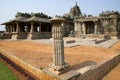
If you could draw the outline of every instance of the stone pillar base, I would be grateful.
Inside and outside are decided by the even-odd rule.
[[[49,67],[45,68],[43,71],[49,74],[49,75],[53,75],[51,76],[56,75],[60,75],[67,72],[71,70],[71,67],[66,63],[65,65],[61,66],[55,66],[54,64],[50,64]],[[50,74],[50,73],[51,73],[52,74]]]
[[[27,39],[31,40],[33,35],[31,34],[33,33],[29,33],[27,37]]]
[[[58,75],[58,74],[55,73],[61,73],[57,71],[52,70],[54,69],[48,68],[46,68],[42,70],[50,76],[58,78],[58,80],[79,80],[80,73],[77,72],[73,70],[72,71],[70,67],[62,71],[62,73]]]
[[[19,34],[17,33],[13,33],[11,37],[12,40],[17,40],[19,36]]]
[[[49,66],[49,70],[55,74],[58,75],[62,74],[72,69],[70,67],[67,63],[62,66],[57,66],[53,64],[50,64]]]
[[[36,39],[40,38],[36,35],[38,34],[34,32],[32,33],[28,33],[27,38],[29,40]]]

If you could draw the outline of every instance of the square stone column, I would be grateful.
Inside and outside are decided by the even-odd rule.
[[[19,24],[20,23],[16,22],[15,23],[12,28],[13,28],[13,30],[11,38],[13,40],[15,40],[19,39]],[[15,26],[16,26],[16,27],[15,28]]]
[[[86,33],[86,28],[85,23],[82,23],[82,29],[84,36]]]
[[[94,33],[97,34],[98,32],[98,23],[96,21],[95,24]]]
[[[77,32],[77,37],[79,38],[82,33],[82,24],[83,23],[79,22],[77,24],[78,27]]]
[[[30,22],[30,31],[27,36],[27,39],[31,39],[29,40],[34,39],[34,22]]]
[[[31,33],[34,32],[34,24],[35,23],[31,22],[31,30],[30,31]]]
[[[75,32],[78,31],[78,26],[76,21],[74,24],[74,30]]]
[[[16,22],[16,32],[19,33],[20,32],[19,28],[19,24],[20,23]]]

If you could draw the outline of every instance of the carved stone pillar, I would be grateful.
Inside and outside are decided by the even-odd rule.
[[[79,22],[77,22],[76,25],[76,37],[80,37],[80,34],[82,34],[82,24]]]
[[[12,24],[13,32],[15,32],[15,24],[14,23]]]
[[[77,22],[75,22],[74,25],[74,31],[76,32],[78,28]]]
[[[31,22],[31,30],[30,31],[31,33],[34,32],[34,24],[35,23]]]
[[[82,32],[82,23],[80,21],[78,24],[78,28],[80,35]]]
[[[98,30],[97,31],[98,27],[97,22],[95,22],[95,26],[94,30],[95,28],[94,33],[97,34]]]
[[[82,23],[82,28],[83,34],[86,34],[86,30],[85,23]]]
[[[53,50],[54,48],[53,58],[53,62],[50,66],[50,67],[53,71],[54,72],[56,73],[54,74],[60,74],[65,71],[68,66],[69,65],[65,63],[64,60],[64,43],[63,39],[64,31],[64,24],[65,26],[64,21],[65,21],[64,18],[62,18],[56,17],[58,18],[54,18],[50,21],[53,23],[52,32],[52,36],[54,41]]]
[[[19,24],[20,23],[16,22],[16,31],[18,34],[20,30],[19,29]]]

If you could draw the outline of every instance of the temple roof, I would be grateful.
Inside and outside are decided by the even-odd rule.
[[[41,22],[45,22],[49,23],[51,21],[49,19],[38,17],[34,16],[26,20],[26,22],[32,21]]]
[[[52,17],[49,17],[46,15],[42,13],[32,13],[30,14],[26,13],[22,13],[18,12],[15,17],[15,19],[13,19],[4,23],[0,24],[3,25],[15,22],[29,22],[33,21],[38,22],[42,22],[49,23],[50,22],[50,18]]]

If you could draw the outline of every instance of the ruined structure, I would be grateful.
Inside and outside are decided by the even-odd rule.
[[[26,13],[22,13],[18,12],[15,19],[9,21],[2,24],[2,25],[6,25],[5,29],[6,29],[7,38],[16,39],[33,39],[46,38],[50,38],[51,36],[51,29],[52,29],[49,19],[52,17],[49,17],[46,15],[42,13],[32,13],[30,14]]]
[[[82,35],[87,36],[92,36],[90,37],[95,36],[109,34],[111,36],[113,36],[119,38],[120,34],[120,13],[117,11],[106,11],[99,14],[99,16],[95,16],[83,14],[82,13],[78,5],[77,6],[77,2],[76,5],[73,7],[71,9],[69,14],[65,14],[64,16],[65,18],[69,18],[73,20],[74,28],[74,35],[77,37],[82,37]]]
[[[79,38],[84,36],[91,37],[98,37],[100,35],[104,35],[108,34],[115,37],[120,38],[120,13],[117,11],[105,11],[99,14],[99,16],[95,16],[83,14],[82,13],[79,7],[76,2],[76,5],[71,8],[69,13],[62,16],[65,20],[64,35],[65,36],[69,36],[71,32],[73,32],[75,37],[79,37]],[[6,25],[6,34],[8,35],[7,38],[18,39],[35,39],[44,38],[48,38],[52,37],[51,31],[52,29],[52,25],[49,20],[51,18],[46,15],[42,13],[36,13],[32,14],[24,13],[17,13],[16,18],[7,22],[6,22],[1,25]]]

